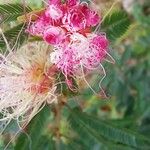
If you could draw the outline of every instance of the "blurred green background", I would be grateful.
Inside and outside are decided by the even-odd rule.
[[[31,122],[27,128],[19,132],[16,138],[15,134],[19,129],[16,123],[12,121],[0,137],[0,149],[29,150],[72,150],[125,150],[132,149],[150,150],[150,70],[150,2],[146,0],[134,0],[123,0],[115,5],[114,9],[122,10],[123,9],[126,11],[131,24],[127,31],[123,36],[111,41],[110,53],[117,63],[111,64],[107,62],[103,64],[107,74],[106,78],[103,80],[102,85],[108,96],[108,98],[103,98],[99,96],[93,95],[89,88],[82,90],[80,95],[71,97],[67,95],[67,106],[63,106],[59,105],[55,106],[47,107],[40,112]],[[95,2],[102,12],[105,15],[115,1],[110,0],[106,1],[104,0],[95,0]],[[44,3],[39,0],[28,0],[29,5],[34,8],[40,8]],[[97,79],[94,78],[94,83],[93,87],[97,88]],[[7,2],[0,0],[1,4]],[[79,112],[81,108],[83,112]],[[7,143],[12,140],[9,145]]]

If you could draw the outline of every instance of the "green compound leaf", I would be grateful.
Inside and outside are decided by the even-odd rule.
[[[123,150],[123,149],[128,150],[136,149],[137,150],[148,150],[150,145],[150,140],[146,137],[137,133],[131,131],[126,129],[116,127],[113,125],[103,120],[101,120],[92,116],[90,116],[85,113],[84,113],[77,109],[73,109],[75,110],[71,110],[71,114],[69,118],[70,123],[73,130],[77,132],[80,138],[81,137],[86,137],[86,142],[85,144],[95,140],[96,143],[101,143],[99,144],[105,145],[105,149],[107,147],[108,149]],[[87,142],[87,139],[89,139],[89,142]]]
[[[22,24],[20,24],[8,30],[3,33],[8,43],[10,48],[14,48],[19,47],[23,44],[28,37],[29,36],[25,33],[26,25]],[[4,39],[0,33],[0,49],[3,49],[2,51],[6,51],[4,50],[6,47],[7,47]]]
[[[16,20],[17,18],[18,17],[25,14],[26,13],[31,12],[32,10],[29,6],[25,6],[21,4],[3,4],[1,5],[0,6],[0,24]]]
[[[43,146],[42,144],[45,144],[50,143],[50,138],[48,142],[48,139],[44,137],[43,133],[48,124],[48,119],[50,116],[50,108],[47,106],[41,110],[42,111],[38,113],[29,124],[26,128],[26,131],[23,133],[21,133],[17,140],[16,144],[14,148],[14,150],[39,150],[37,149],[41,150]],[[52,144],[50,145],[49,146],[49,147],[53,147],[53,144]]]
[[[128,29],[131,23],[127,15],[124,11],[115,11],[113,12],[107,16],[106,17],[102,23],[101,28],[102,31],[106,32],[107,36],[110,41],[115,41],[116,39],[121,37]]]

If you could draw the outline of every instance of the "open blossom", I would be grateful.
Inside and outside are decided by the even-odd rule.
[[[46,103],[52,103],[57,101],[57,97],[55,92],[56,88],[54,81],[54,77],[55,71],[54,66],[49,62],[47,57],[49,53],[45,47],[45,45],[33,44],[22,47],[19,51],[10,53],[7,57],[1,55],[0,68],[0,112],[2,115],[0,121],[15,119],[19,121],[23,121],[28,122],[35,116]]]
[[[77,33],[73,34],[72,34],[70,38],[71,39],[70,43],[66,46],[64,44],[64,47],[62,46],[55,47],[54,52],[53,52],[50,54],[51,58],[51,62],[55,64],[65,75],[76,75],[81,74],[82,70],[83,69],[88,71],[93,69],[99,66],[100,62],[104,59],[107,53],[108,45],[108,40],[107,40],[105,35],[89,34],[86,37],[81,34]]]
[[[87,28],[96,26],[100,21],[100,17],[95,10],[94,10],[88,6],[89,5],[85,3],[81,3],[77,0],[66,0],[66,3],[61,3],[61,0],[51,0],[53,1],[49,1],[49,3],[47,7],[43,13],[39,15],[39,18],[29,26],[27,30],[31,35],[44,37],[44,33],[50,28],[48,27],[54,28],[58,27],[63,29],[64,30],[66,35],[71,34],[74,32],[78,32],[79,31],[84,30]]]

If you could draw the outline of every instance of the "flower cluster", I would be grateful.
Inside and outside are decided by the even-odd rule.
[[[58,69],[60,69],[62,73],[66,76],[74,75],[75,76],[81,74],[82,69],[87,70],[87,71],[97,67],[102,60],[106,56],[108,47],[108,41],[105,35],[100,33],[98,34],[92,32],[92,28],[100,23],[101,19],[97,12],[91,8],[88,4],[84,2],[80,3],[80,1],[76,0],[67,0],[64,4],[59,0],[51,0],[46,8],[36,21],[29,25],[27,30],[30,34],[34,36],[38,36],[42,37],[44,41],[54,46],[54,51],[50,55],[52,63],[56,65]]]
[[[30,34],[43,37],[43,39],[49,43],[49,44],[56,45],[61,43],[67,40],[69,40],[69,36],[75,32],[80,32],[78,33],[84,34],[84,32],[90,32],[90,28],[95,26],[100,22],[100,18],[98,14],[87,5],[89,4],[83,3],[80,4],[78,0],[67,0],[65,4],[61,4],[59,0],[51,0],[48,5],[44,12],[40,15],[38,20],[31,25],[28,30]]]
[[[57,98],[56,89],[58,84],[55,83],[55,77],[56,71],[60,71],[64,74],[66,83],[70,89],[75,89],[73,86],[72,78],[77,77],[83,77],[85,72],[89,72],[94,69],[98,68],[101,62],[106,56],[109,43],[104,33],[96,33],[91,30],[99,24],[101,23],[101,19],[97,12],[90,7],[87,3],[83,2],[82,3],[78,0],[66,0],[64,4],[59,0],[49,0],[47,7],[41,12],[39,14],[33,22],[29,22],[29,24],[26,31],[33,36],[38,36],[48,43],[47,45],[53,45],[53,50],[52,52],[47,48],[43,44],[42,46],[36,43],[26,45],[20,49],[15,51],[10,50],[10,52],[7,56],[0,54],[0,110],[1,116],[0,121],[4,120],[13,119],[29,122],[36,113],[41,110],[42,106],[47,102],[48,103],[56,102]],[[3,33],[2,35],[5,40],[6,44],[8,44]],[[9,44],[7,47],[9,48]]]

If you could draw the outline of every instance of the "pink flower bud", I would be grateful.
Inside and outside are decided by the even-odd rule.
[[[62,29],[58,27],[48,27],[50,28],[46,29],[43,36],[44,40],[50,44],[55,45],[61,43],[64,38],[65,38],[65,34],[63,30],[64,29]]]

